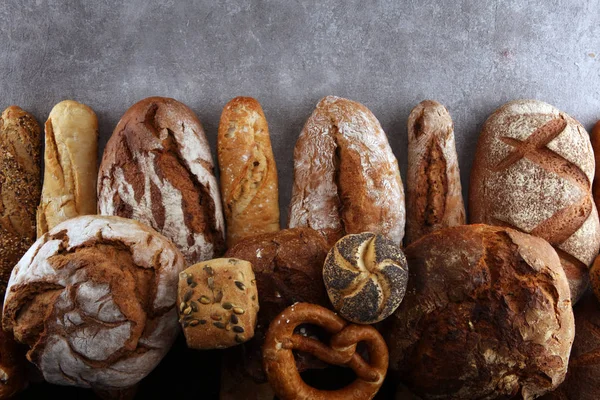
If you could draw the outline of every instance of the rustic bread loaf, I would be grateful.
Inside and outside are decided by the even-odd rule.
[[[221,255],[224,249],[224,226],[219,189],[213,170],[212,155],[200,121],[188,107],[174,99],[159,97],[149,97],[135,104],[123,115],[106,146],[100,168],[98,180],[98,197],[99,213],[103,215],[114,215],[137,220],[152,227],[174,242],[183,254],[189,265]]]
[[[243,238],[279,230],[278,182],[276,165],[272,150],[267,122],[260,104],[255,99],[248,97],[235,97],[225,107],[220,119],[217,144],[223,206],[227,227],[227,243],[230,248]]]
[[[26,357],[40,369],[46,381],[56,384],[86,387],[103,390],[127,388],[137,383],[153,369],[167,352],[178,333],[176,302],[178,274],[184,267],[184,257],[171,242],[150,228],[134,221],[116,217],[81,216],[62,223],[36,241],[13,270],[4,303],[3,328],[12,334],[20,342],[31,347]]]
[[[388,317],[398,306],[404,297],[407,285],[408,269],[406,259],[398,244],[379,234],[367,232],[363,233],[347,235],[338,241],[328,253],[323,269],[323,279],[332,304],[342,317],[349,321],[361,324],[370,324],[378,322]]]
[[[592,132],[590,136],[595,162],[595,172],[594,179],[592,185],[592,190],[594,201],[596,208],[600,207],[600,121],[598,121],[593,128]]]
[[[404,235],[405,217],[404,193],[397,162],[379,122],[365,106],[356,102],[333,96],[327,96],[321,100],[303,128],[294,149],[294,180],[289,219],[289,227],[310,227],[324,234],[330,247],[345,234],[367,232],[381,233],[400,245]]]
[[[589,136],[579,122],[548,104],[534,100],[516,100],[508,103],[496,110],[486,121],[479,140],[471,174],[470,197],[470,218],[472,223],[482,223],[510,227],[545,239],[556,249],[568,278],[573,302],[577,301],[588,286],[588,267],[593,261],[600,247],[600,226],[597,209],[592,199],[591,186],[594,176],[594,158]]]
[[[297,302],[307,302],[330,307],[323,281],[322,270],[328,247],[323,237],[317,232],[308,228],[294,228],[260,235],[244,239],[227,251],[225,257],[237,258],[251,262],[255,274],[260,306],[254,338],[246,343],[231,349],[226,361],[230,368],[239,369],[246,375],[258,382],[267,382],[263,369],[261,352],[264,339],[270,323],[282,310]],[[299,370],[316,365],[322,366],[325,364],[315,362],[312,358],[299,353],[297,359]]]
[[[179,278],[178,302],[180,319],[188,347],[196,349],[219,349],[234,346],[245,342],[253,337],[259,305],[257,294],[255,275],[249,262],[233,258],[220,258],[199,263],[192,266],[180,273]]]
[[[96,199],[97,156],[98,126],[97,117],[90,107],[72,100],[64,100],[53,107],[45,125],[45,133],[44,178],[41,199],[37,212],[37,234],[38,238],[58,224],[68,219],[81,215],[96,214],[97,205]]]
[[[575,332],[568,283],[556,252],[542,239],[506,228],[483,225],[464,225],[434,232],[409,245],[405,251],[410,269],[406,296],[396,312],[386,320],[383,327],[390,352],[390,366],[414,393],[426,399],[502,399],[519,395],[526,400],[533,399],[557,387],[564,379]]]
[[[26,370],[25,363],[25,352],[19,347],[10,334],[0,329],[0,399],[10,399],[27,386]]]
[[[557,390],[542,397],[541,400],[596,400],[600,398],[600,303],[588,290],[574,309],[576,332],[570,356],[567,375],[564,382],[559,386]]]
[[[455,145],[453,122],[446,108],[440,103],[430,100],[425,100],[418,104],[411,112],[408,119],[408,150],[406,242],[409,244],[424,235],[439,229],[452,226],[462,225],[466,223],[465,210],[460,179],[460,173]]]

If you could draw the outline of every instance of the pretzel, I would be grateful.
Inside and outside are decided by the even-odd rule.
[[[274,391],[281,400],[298,400],[302,399],[321,400],[372,399],[381,387],[387,371],[388,363],[388,351],[384,340],[377,330],[371,326],[350,324],[328,309],[317,305],[305,303],[297,303],[284,310],[270,325],[263,348],[263,364],[269,381]],[[330,364],[349,367],[355,372],[357,379],[344,388],[333,391],[322,391],[308,385],[303,381],[296,367],[293,350],[306,352]],[[318,340],[293,333],[298,325],[307,323],[320,326],[332,335],[329,347]],[[369,353],[370,363],[366,362],[356,351],[356,347],[359,342],[365,342]]]

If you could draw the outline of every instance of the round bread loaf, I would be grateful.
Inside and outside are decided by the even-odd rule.
[[[323,282],[322,269],[327,254],[328,246],[322,235],[310,228],[294,228],[243,239],[227,251],[225,257],[249,261],[252,265],[255,275],[260,306],[254,338],[243,344],[232,349],[227,362],[231,368],[239,368],[257,382],[267,382],[262,366],[262,348],[269,325],[285,308],[297,302],[306,302],[330,307]],[[315,362],[314,358],[300,354],[297,359],[298,369],[302,370],[316,365],[325,366],[322,362]],[[308,327],[301,333],[310,334]]]
[[[478,143],[471,175],[469,210],[471,223],[481,223],[508,227],[540,237],[548,241],[555,249],[568,278],[573,302],[577,301],[588,286],[588,269],[600,249],[600,226],[597,210],[592,198],[591,186],[594,178],[594,157],[589,135],[579,122],[549,104],[534,100],[516,100],[503,105],[490,116],[483,127]]]
[[[407,294],[395,313],[386,320],[383,327],[390,352],[390,366],[414,393],[426,399],[451,399],[455,400],[511,398],[518,395],[525,399],[533,399],[557,387],[564,380],[575,331],[568,282],[557,255],[547,241],[506,228],[477,225],[469,225],[443,229],[428,235],[410,245],[405,251],[410,268]]]
[[[388,317],[400,304],[404,296],[407,284],[408,270],[406,259],[401,249],[391,240],[379,234],[366,232],[364,233],[347,235],[338,241],[329,252],[323,268],[323,277],[329,297],[335,309],[347,320],[361,324],[370,324],[378,322]]]
[[[134,385],[148,374],[168,351],[178,332],[176,303],[178,274],[184,267],[183,256],[172,243],[152,229],[134,221],[117,217],[83,216],[65,221],[37,240],[15,267],[9,281],[4,305],[3,328],[13,334],[16,340],[31,347],[26,357],[40,369],[46,381],[56,384],[80,386],[103,390],[120,389]]]

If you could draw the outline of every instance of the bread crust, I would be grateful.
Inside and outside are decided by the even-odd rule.
[[[3,313],[3,328],[15,336],[18,341],[29,346],[28,359],[40,369],[46,381],[56,384],[77,386],[105,390],[129,388],[138,382],[151,371],[168,351],[179,331],[177,320],[176,300],[178,275],[184,268],[183,256],[171,242],[148,226],[124,218],[101,216],[80,216],[62,223],[36,241],[13,270],[5,298]]]
[[[81,215],[96,214],[97,145],[98,139],[98,124],[96,115],[92,109],[86,105],[72,100],[65,100],[55,105],[51,111],[45,125],[45,147],[44,164],[45,168],[41,199],[37,212],[37,234],[38,238],[58,224],[68,219]]]
[[[595,172],[594,179],[592,185],[592,191],[595,205],[596,205],[597,210],[600,205],[600,120],[594,126],[591,133],[590,138],[595,160]]]
[[[305,125],[297,141],[294,152],[294,182],[289,217],[289,227],[309,227],[321,232],[331,246],[345,234],[367,232],[384,234],[399,245],[404,237],[405,217],[404,193],[397,162],[389,145],[387,138],[375,116],[363,104],[333,96],[327,96],[320,101]]]
[[[466,224],[465,208],[463,200],[459,166],[455,145],[453,123],[450,115],[445,107],[436,101],[424,100],[415,107],[411,112],[408,119],[408,162],[407,185],[407,202],[406,243],[409,244],[424,235],[446,227]]]
[[[484,125],[478,143],[471,174],[469,210],[471,223],[485,223],[510,227],[546,239],[556,249],[569,280],[573,303],[577,301],[588,286],[588,269],[600,249],[600,226],[597,209],[592,199],[591,186],[594,176],[594,157],[588,134],[579,122],[549,104],[535,100],[516,100],[503,105],[490,116]]]
[[[452,399],[457,400],[511,398],[518,395],[527,400],[535,398],[557,387],[564,380],[575,329],[567,279],[554,249],[542,239],[506,228],[483,225],[463,225],[434,232],[409,245],[405,251],[410,268],[406,296],[396,312],[385,321],[383,329],[390,352],[390,366],[414,393],[426,399]]]
[[[106,146],[98,174],[98,210],[101,215],[114,215],[137,220],[152,227],[174,242],[183,253],[189,265],[221,255],[224,250],[224,223],[218,183],[215,176],[211,152],[201,124],[193,111],[183,104],[173,99],[161,97],[149,97],[135,104],[123,115]]]
[[[227,244],[229,248],[243,238],[259,234],[279,231],[278,181],[275,160],[273,155],[267,122],[259,102],[251,97],[236,97],[226,104],[222,112],[218,132],[217,147],[224,215],[227,223]]]

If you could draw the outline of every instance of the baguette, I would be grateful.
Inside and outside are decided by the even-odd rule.
[[[292,198],[290,206],[289,227],[309,227],[318,231],[325,236],[330,247],[345,234],[367,232],[379,233],[400,244],[404,235],[405,219],[404,193],[397,162],[389,145],[387,138],[375,116],[363,104],[333,96],[328,96],[321,100],[305,125],[297,141],[294,152],[294,178]]]
[[[51,111],[45,126],[45,153],[44,157],[45,169],[41,200],[37,212],[37,234],[38,238],[61,222],[80,215],[96,214],[96,191],[98,124],[96,115],[90,107],[72,100],[66,100],[57,104]]]
[[[271,146],[267,122],[260,104],[255,99],[247,97],[237,97],[230,101],[225,107],[222,113],[218,132],[217,147],[223,205],[227,228],[227,244],[229,248],[245,237],[279,230],[278,180],[276,166]]]
[[[406,242],[408,244],[427,234],[440,229],[453,226],[466,224],[465,209],[461,190],[460,173],[456,151],[452,119],[444,106],[434,101],[425,100],[415,107],[411,112],[408,119],[408,153]]]

